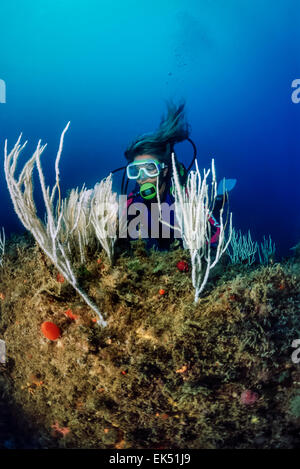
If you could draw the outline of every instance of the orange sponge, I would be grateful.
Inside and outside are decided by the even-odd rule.
[[[61,332],[57,325],[52,322],[51,322],[45,321],[47,322],[43,322],[41,326],[41,330],[44,336],[50,340],[54,341],[54,340],[58,339],[61,335]]]

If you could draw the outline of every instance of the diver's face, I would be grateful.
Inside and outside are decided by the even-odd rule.
[[[155,161],[159,164],[159,160],[154,156],[147,154],[143,154],[135,157],[134,160],[135,161],[149,160],[150,159]],[[158,176],[156,176],[152,178],[148,177],[144,179],[137,179],[138,184],[141,185],[145,183],[149,182],[155,185],[156,185]],[[168,171],[168,168],[164,168],[161,173],[162,176],[166,176]]]

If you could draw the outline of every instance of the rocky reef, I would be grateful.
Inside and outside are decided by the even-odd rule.
[[[9,240],[5,261],[0,273],[0,337],[6,344],[6,362],[0,365],[0,408],[7,409],[9,425],[0,427],[0,447],[64,448],[169,448],[294,448],[300,445],[300,366],[292,359],[293,341],[300,338],[300,265],[298,256],[267,266],[231,265],[226,257],[214,270],[199,302],[195,305],[187,252],[177,248],[168,252],[146,251],[142,241],[131,242],[131,249],[119,254],[112,268],[101,251],[88,253],[86,265],[78,265],[77,272],[81,285],[99,307],[108,323],[107,327],[101,328],[96,321],[95,315],[67,283],[28,235]],[[55,324],[59,331],[57,337],[46,338],[41,327],[46,321]]]

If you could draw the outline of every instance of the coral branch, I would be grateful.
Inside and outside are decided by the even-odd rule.
[[[107,255],[111,263],[113,262],[114,250],[114,245],[117,238],[117,224],[119,207],[117,200],[117,194],[112,192],[112,174],[111,174],[95,186],[91,202],[91,207],[90,220],[95,231],[96,236]]]
[[[211,170],[205,171],[202,179],[196,160],[196,171],[191,171],[188,176],[187,182],[185,188],[180,185],[179,179],[175,163],[175,156],[172,152],[173,182],[176,217],[183,241],[184,248],[189,250],[192,266],[192,283],[195,290],[195,296],[194,300],[197,304],[200,295],[207,283],[210,271],[218,262],[220,258],[227,248],[231,238],[232,228],[232,216],[230,213],[230,222],[228,239],[225,243],[225,236],[226,224],[223,223],[223,207],[220,211],[220,232],[217,246],[213,260],[211,254],[211,226],[209,220],[212,213],[217,195],[217,187],[214,164],[214,160],[212,160],[212,174],[211,190],[210,192],[207,180]],[[160,219],[163,224],[164,222],[162,218],[160,208]]]
[[[3,266],[3,262],[5,250],[5,232],[3,227],[2,230],[2,234],[0,231],[0,266]]]
[[[62,240],[67,230],[63,227],[64,213],[59,201],[56,213],[54,207],[55,193],[59,186],[59,174],[58,165],[63,146],[63,138],[65,133],[69,126],[68,122],[61,136],[59,148],[55,163],[56,183],[52,190],[46,186],[44,176],[41,165],[40,157],[46,146],[39,141],[36,149],[33,155],[24,166],[18,179],[15,178],[15,172],[18,158],[27,143],[20,145],[21,135],[9,155],[7,149],[7,139],[5,142],[5,154],[4,169],[8,188],[16,213],[26,229],[30,231],[41,248],[51,260],[57,268],[84,300],[99,316],[99,324],[105,326],[106,324],[98,308],[88,297],[86,293],[82,291],[77,282],[65,244]],[[46,211],[45,223],[42,222],[37,215],[36,208],[33,197],[33,171],[35,163],[37,168]],[[66,229],[72,231],[72,227],[68,225]]]

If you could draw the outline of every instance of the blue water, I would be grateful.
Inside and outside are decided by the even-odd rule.
[[[299,181],[300,171],[300,104],[291,102],[292,81],[300,77],[300,10],[298,0],[255,1],[241,0],[153,0],[149,2],[139,0],[87,1],[11,0],[0,5],[0,78],[6,83],[6,103],[0,103],[0,149],[3,156],[4,141],[7,137],[11,149],[21,131],[29,141],[21,162],[31,155],[39,138],[49,143],[42,160],[48,184],[54,181],[54,162],[61,132],[70,119],[71,125],[66,135],[60,167],[62,192],[65,196],[67,188],[85,185],[91,187],[113,169],[125,164],[124,149],[135,136],[156,129],[165,110],[165,99],[186,99],[187,115],[198,150],[199,166],[208,168],[214,156],[218,177],[236,177],[238,182],[230,197],[234,226],[244,232],[250,229],[253,239],[262,240],[263,235],[270,235],[276,244],[278,254],[285,256],[300,239]],[[1,222],[7,233],[24,231],[11,204],[2,169],[0,173]],[[188,165],[192,155],[192,148],[187,142],[176,147],[179,159]]]

